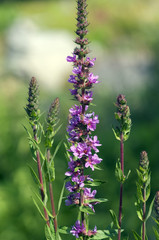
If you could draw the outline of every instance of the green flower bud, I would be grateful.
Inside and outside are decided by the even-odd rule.
[[[30,121],[31,125],[36,125],[39,118],[40,111],[39,108],[38,103],[39,91],[37,82],[35,77],[32,77],[32,78],[29,85],[28,102],[28,104],[27,104],[25,109]]]
[[[154,207],[156,214],[156,220],[159,221],[159,191],[157,191],[154,203]]]
[[[115,112],[115,117],[119,124],[118,128],[120,131],[120,135],[123,134],[123,139],[125,142],[128,138],[130,133],[131,127],[130,110],[128,105],[127,107],[127,102],[124,95],[120,94],[117,98],[117,100],[116,104],[115,104],[117,108],[117,112]],[[118,135],[116,131],[117,131],[117,127],[114,131],[116,134],[117,135]],[[119,141],[119,138],[118,139]]]
[[[146,151],[142,151],[140,154],[140,161],[139,165],[144,169],[147,170],[149,166],[149,162],[147,152]]]
[[[47,120],[47,124],[46,131],[45,136],[46,134],[45,143],[46,147],[50,147],[49,148],[52,146],[53,138],[55,134],[55,130],[54,129],[58,121],[59,105],[59,97],[58,99],[57,97],[51,105],[48,113]]]

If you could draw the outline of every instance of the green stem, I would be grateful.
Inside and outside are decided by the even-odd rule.
[[[39,151],[36,151],[37,163],[38,171],[39,179],[41,187],[40,190],[41,194],[41,198],[44,203],[45,197],[44,187],[43,180],[41,166],[40,155]],[[46,220],[48,226],[50,227],[49,218],[45,207],[42,209],[44,209],[44,213]],[[35,141],[38,142],[37,137],[37,129],[35,125],[33,127],[33,132]]]
[[[120,194],[119,209],[119,216],[118,220],[120,228],[119,230],[118,228],[118,240],[122,239],[121,238],[121,231],[122,215],[122,209],[123,193],[123,185],[121,182],[120,187]],[[120,145],[120,155],[121,169],[124,176],[124,146],[123,137],[123,133],[121,133],[120,140],[121,138]]]
[[[49,182],[49,189],[51,204],[52,214],[54,218],[53,221],[54,221],[54,225],[55,233],[57,232],[57,225],[58,227],[57,222],[57,218],[55,208],[54,200],[53,191],[52,184],[53,183]],[[50,162],[50,149],[47,149],[47,161]]]
[[[146,189],[144,185],[143,194],[143,200],[144,198],[143,207],[143,217],[142,232],[142,240],[145,240],[146,230],[146,224],[145,220],[146,214]]]

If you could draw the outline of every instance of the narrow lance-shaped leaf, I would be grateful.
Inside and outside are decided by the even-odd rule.
[[[46,210],[48,215],[52,218],[55,218],[53,216],[47,208],[41,199],[35,191],[34,193],[41,204]]]
[[[110,209],[109,211],[111,215],[112,219],[113,222],[115,226],[119,229],[120,229],[120,228],[117,217],[114,211]]]
[[[58,203],[57,215],[58,215],[61,207],[63,196],[65,188],[65,180],[60,194],[60,195]]]
[[[41,187],[41,185],[38,177],[35,172],[33,168],[28,164],[28,166],[29,168],[34,181],[39,187],[40,189]]]
[[[145,221],[146,219],[146,222],[151,215],[152,211],[155,198],[154,196],[153,200],[152,200],[150,205],[149,208]]]

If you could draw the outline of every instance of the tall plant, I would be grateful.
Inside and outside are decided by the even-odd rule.
[[[59,99],[57,98],[54,100],[50,107],[46,121],[46,130],[44,131],[43,127],[40,121],[39,96],[39,89],[38,84],[35,78],[33,77],[30,82],[29,87],[28,102],[25,108],[28,118],[30,124],[32,129],[32,133],[31,134],[27,128],[25,128],[29,136],[29,142],[31,151],[34,159],[37,164],[38,174],[37,176],[36,172],[33,167],[29,165],[33,178],[38,186],[38,190],[39,188],[41,197],[39,195],[35,190],[33,200],[38,210],[46,223],[45,232],[47,240],[56,240],[60,239],[58,228],[57,219],[57,215],[55,211],[55,207],[53,191],[53,187],[52,185],[55,179],[55,174],[54,159],[57,152],[59,148],[60,144],[55,147],[53,151],[51,151],[53,147],[54,139],[55,135],[61,126],[57,127],[56,126],[58,123]],[[63,187],[59,201],[58,207],[58,211],[59,211],[62,199],[63,192],[64,188]],[[42,137],[45,143],[45,152],[42,151],[43,147],[41,146],[43,142]],[[48,208],[50,202],[52,214]],[[49,188],[49,193],[47,192],[47,188]],[[43,212],[41,211],[41,207],[43,207]]]
[[[74,49],[73,56],[68,56],[67,61],[73,63],[73,69],[68,81],[73,85],[73,89],[70,89],[71,94],[78,103],[71,107],[69,111],[69,124],[67,129],[69,146],[68,149],[69,161],[68,165],[70,170],[65,173],[70,179],[66,185],[67,190],[70,192],[66,201],[66,205],[77,205],[79,213],[75,224],[72,228],[71,232],[76,238],[84,240],[95,235],[97,231],[96,227],[92,230],[89,229],[89,222],[88,217],[95,212],[94,207],[98,203],[107,200],[103,199],[97,199],[95,198],[97,191],[85,186],[95,185],[94,181],[86,171],[88,168],[93,171],[98,168],[97,166],[102,160],[98,155],[98,147],[101,146],[97,136],[93,134],[99,121],[98,117],[95,113],[88,110],[93,98],[93,93],[91,89],[94,85],[98,83],[98,76],[96,76],[90,71],[93,66],[96,59],[91,59],[87,56],[89,52],[88,45],[89,42],[86,36],[88,32],[87,28],[88,24],[87,17],[87,0],[77,0],[77,27],[76,31],[77,37],[74,42],[79,46]]]

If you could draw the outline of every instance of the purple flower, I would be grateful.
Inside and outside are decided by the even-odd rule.
[[[94,170],[94,165],[99,164],[102,160],[103,159],[99,158],[97,154],[92,155],[94,156],[90,155],[86,160],[85,166],[86,168],[90,167],[92,170],[93,172]]]
[[[91,194],[91,188],[85,188],[84,191],[84,196],[86,199],[90,199],[94,198],[97,192],[96,190],[93,190]]]
[[[78,91],[77,93],[77,89],[69,89],[71,93],[71,95],[77,95]]]
[[[79,219],[77,222],[76,220],[75,226],[73,226],[70,232],[71,234],[77,238],[79,238],[83,233],[85,236],[86,231],[85,227],[83,223],[81,225]]]
[[[73,193],[69,195],[65,201],[65,205],[68,206],[73,204],[78,205],[79,204],[80,194],[81,193],[75,192],[77,193]]]
[[[82,66],[80,64],[79,66],[73,69],[72,72],[74,74],[80,74],[82,70]]]
[[[85,143],[78,143],[78,145],[76,146],[74,145],[70,147],[70,150],[73,152],[74,156],[79,157],[77,158],[82,158],[84,155],[87,156],[90,154],[91,154],[91,148]]]
[[[73,57],[69,56],[68,55],[66,59],[67,61],[68,62],[75,62],[76,60],[76,56],[77,55],[73,54]]]
[[[99,152],[100,151],[96,148],[99,146],[101,146],[101,145],[97,139],[97,135],[96,137],[95,135],[93,139],[91,138],[88,139],[89,143],[88,142],[89,146],[93,147],[92,148],[95,152]]]
[[[71,108],[70,108],[69,112],[70,112],[72,116],[81,114],[82,112],[82,106],[75,105]]]
[[[98,116],[97,115],[95,116],[94,115],[94,113],[90,114],[86,114],[84,118],[84,122],[87,126],[87,130],[95,131],[94,130],[96,129],[96,124],[99,123]],[[91,119],[92,114],[94,117],[92,118]]]
[[[88,101],[89,102],[93,100],[92,95],[93,97],[93,92],[91,91],[86,91],[83,98],[85,100],[83,101]]]
[[[70,75],[69,80],[68,78],[68,82],[72,83],[77,84],[77,81],[75,76],[74,75]]]
[[[89,65],[89,67],[93,67],[94,65],[94,61],[95,63],[96,58],[94,58],[91,60],[88,56],[86,59],[86,65]]]
[[[93,73],[89,73],[89,78],[88,76],[89,83],[93,84],[98,83],[100,82],[98,80],[97,82],[98,76],[94,76]]]

